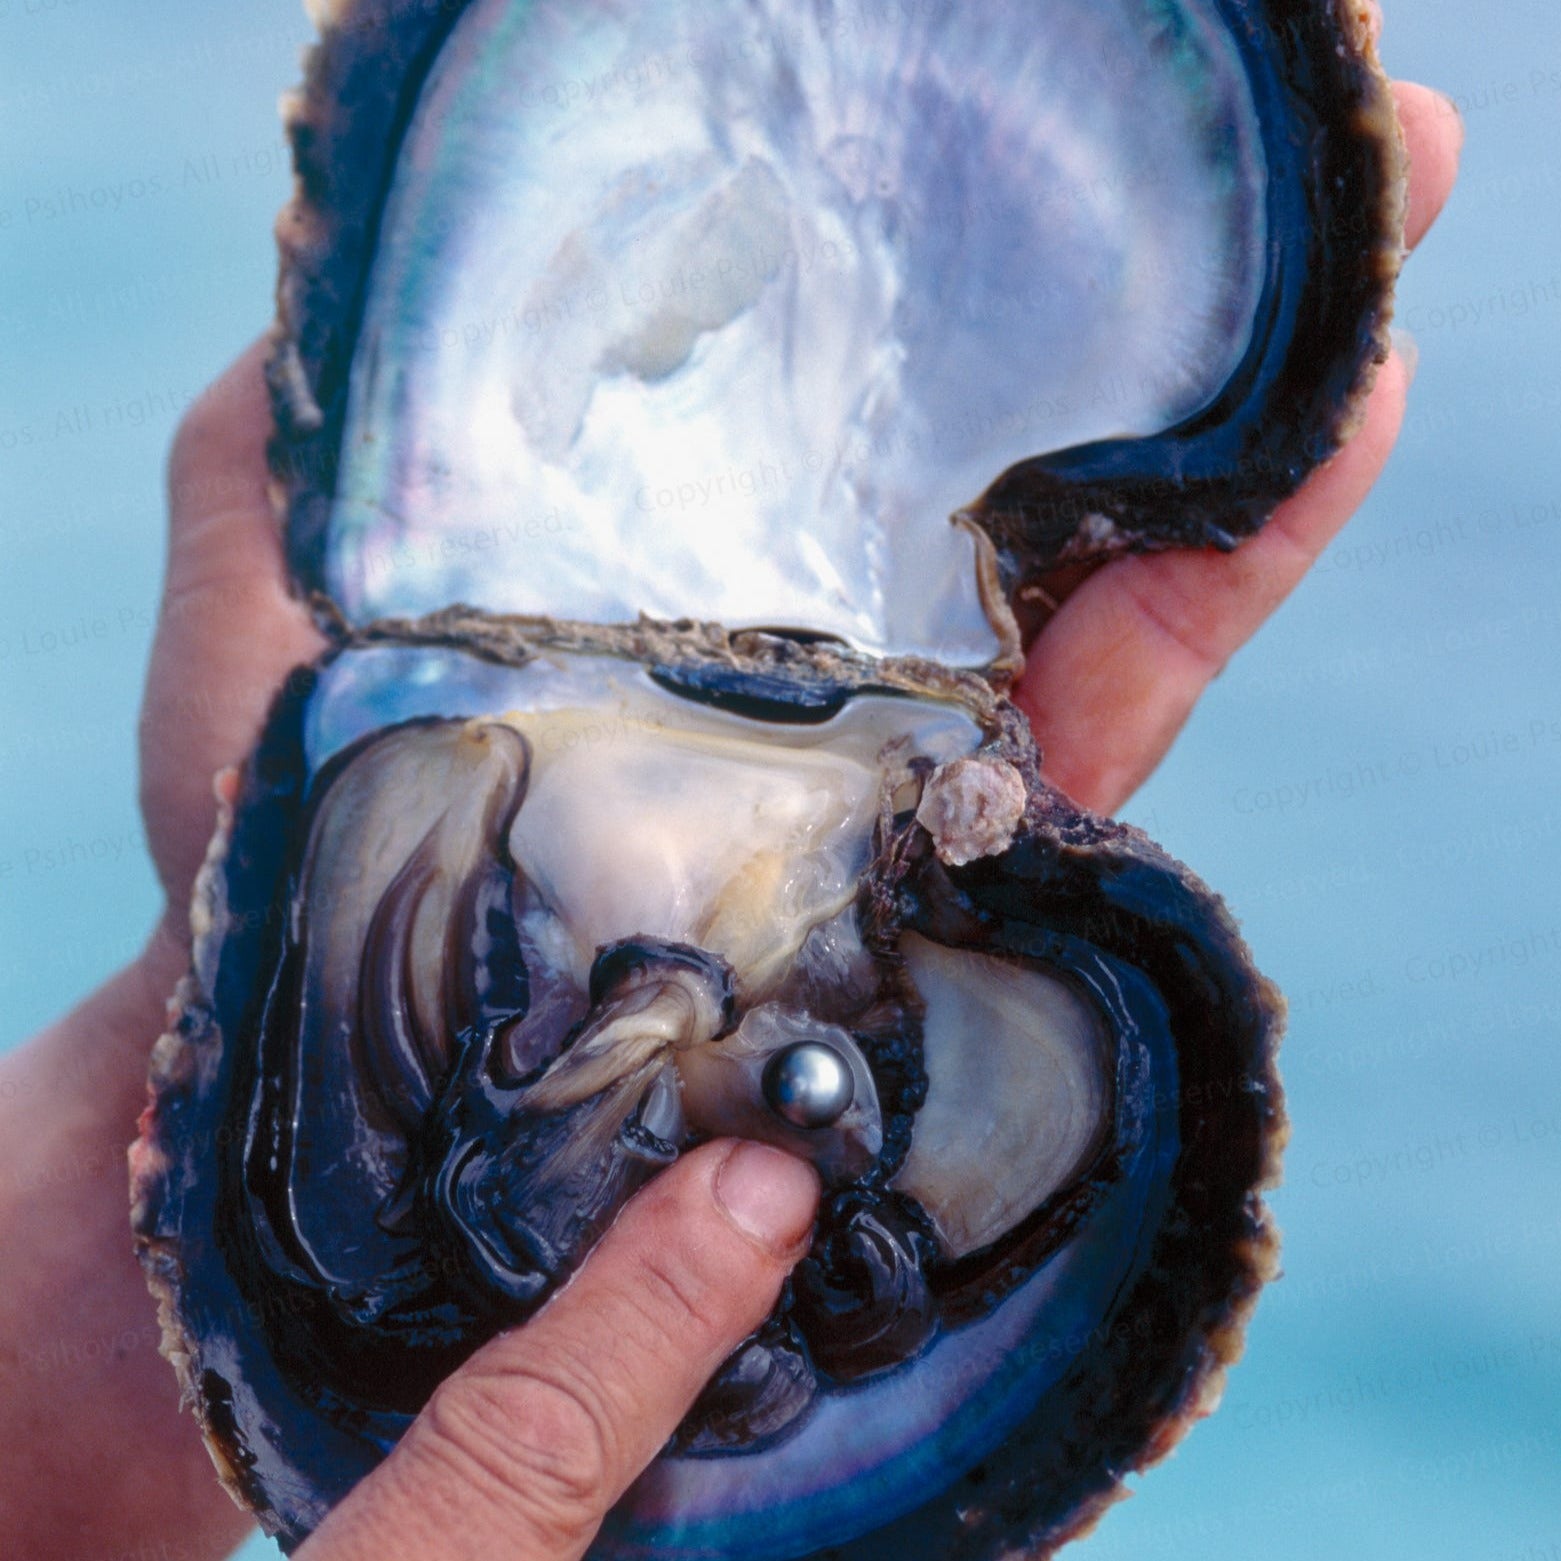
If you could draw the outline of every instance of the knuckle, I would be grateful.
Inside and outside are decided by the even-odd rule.
[[[602,1517],[613,1493],[614,1441],[601,1401],[583,1376],[573,1373],[543,1374],[528,1366],[499,1371],[471,1371],[438,1389],[424,1412],[428,1435],[465,1482],[517,1522],[561,1543],[588,1533]]]
[[[275,604],[268,580],[258,579],[242,559],[224,555],[217,548],[192,549],[170,566],[162,609],[163,619],[171,624],[182,623],[197,631],[224,623],[249,620]]]
[[[722,1336],[729,1328],[728,1310],[712,1262],[680,1246],[652,1249],[644,1255],[638,1267],[632,1301],[636,1310],[661,1339],[685,1349],[691,1342],[702,1346]]]
[[[1221,655],[1203,605],[1183,594],[1180,598],[1158,591],[1148,584],[1141,569],[1133,572],[1124,571],[1120,578],[1130,606],[1152,633],[1175,646],[1197,670],[1212,678],[1223,666],[1226,658]]]

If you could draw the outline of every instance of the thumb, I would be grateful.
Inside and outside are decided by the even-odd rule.
[[[527,1324],[491,1341],[439,1388],[390,1457],[343,1500],[297,1555],[303,1561],[561,1561],[582,1556],[611,1505],[655,1456],[716,1368],[772,1310],[785,1276],[804,1251],[817,1204],[818,1182],[811,1165],[764,1145],[726,1141],[703,1147],[681,1159],[636,1196],[568,1285]]]

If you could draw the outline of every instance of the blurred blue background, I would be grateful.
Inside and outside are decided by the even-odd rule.
[[[1445,218],[1407,270],[1399,312],[1422,348],[1408,423],[1388,475],[1294,600],[1230,668],[1130,815],[1225,893],[1293,1007],[1284,1063],[1295,1130],[1276,1210],[1285,1232],[1285,1278],[1265,1295],[1223,1407],[1075,1552],[1092,1560],[1250,1557],[1561,1559],[1561,944],[1561,440],[1561,33],[1553,0],[1475,8],[1448,0],[1388,0],[1387,65],[1454,94],[1469,127],[1462,184]],[[181,408],[268,320],[274,266],[270,224],[290,185],[274,106],[310,30],[295,0],[251,0],[223,7],[187,0],[0,0],[0,775],[0,1047],[19,1041],[136,951],[158,905],[135,801],[134,720],[162,568],[162,457]],[[244,1561],[277,1553],[257,1539]]]

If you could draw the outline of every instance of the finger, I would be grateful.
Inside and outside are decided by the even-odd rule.
[[[1410,82],[1394,82],[1393,89],[1409,161],[1408,206],[1405,225],[1405,243],[1412,248],[1420,242],[1445,207],[1455,181],[1464,137],[1464,122],[1452,101],[1434,89]]]
[[[391,1457],[348,1496],[298,1554],[301,1561],[561,1561],[582,1555],[610,1506],[657,1453],[716,1368],[772,1309],[785,1276],[805,1248],[819,1188],[812,1167],[768,1146],[712,1144],[682,1159],[637,1196],[569,1285],[529,1323],[491,1342],[440,1388]]]
[[[1116,559],[1097,572],[1070,594],[1033,645],[1014,697],[1033,723],[1047,778],[1085,806],[1113,813],[1161,760],[1209,682],[1291,591],[1362,500],[1383,469],[1401,424],[1409,375],[1396,353],[1378,374],[1360,429],[1345,447],[1278,510],[1260,533],[1231,554],[1184,550]]]
[[[264,373],[266,343],[256,342],[189,410],[176,433],[168,468],[170,527],[164,594],[141,719],[143,796],[151,844],[168,892],[171,922],[180,937],[188,891],[214,825],[213,775],[242,760],[253,746],[269,704],[291,668],[315,658],[323,645],[305,606],[291,595],[278,527],[269,495],[265,447],[272,426]]]
[[[1456,106],[1445,95],[1415,83],[1395,81],[1392,86],[1410,165],[1409,199],[1404,242],[1411,248],[1420,242],[1443,208],[1452,188],[1465,129]],[[1378,0],[1366,0],[1366,28],[1373,47],[1380,45],[1384,20]]]
[[[252,342],[188,409],[177,430],[170,450],[167,475],[173,553],[197,539],[200,530],[233,514],[269,514],[266,447],[273,426],[264,373],[269,344],[264,336]],[[255,549],[253,561],[274,574],[280,551],[274,546]]]
[[[308,615],[292,594],[283,548],[281,528],[272,503],[266,449],[273,426],[264,370],[269,344],[263,339],[253,343],[189,409],[175,434],[168,465],[170,532],[163,609],[165,618],[183,618],[199,610],[215,618],[225,600],[246,611],[241,627],[250,627],[254,608],[283,610],[283,629],[270,625],[248,649],[274,661],[282,659],[273,645],[294,622],[308,623]]]

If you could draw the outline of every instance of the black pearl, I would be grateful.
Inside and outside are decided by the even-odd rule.
[[[780,1118],[797,1127],[811,1130],[835,1123],[853,1102],[854,1084],[850,1066],[839,1052],[822,1042],[804,1041],[782,1049],[767,1063],[763,1076],[763,1091],[770,1106]]]

